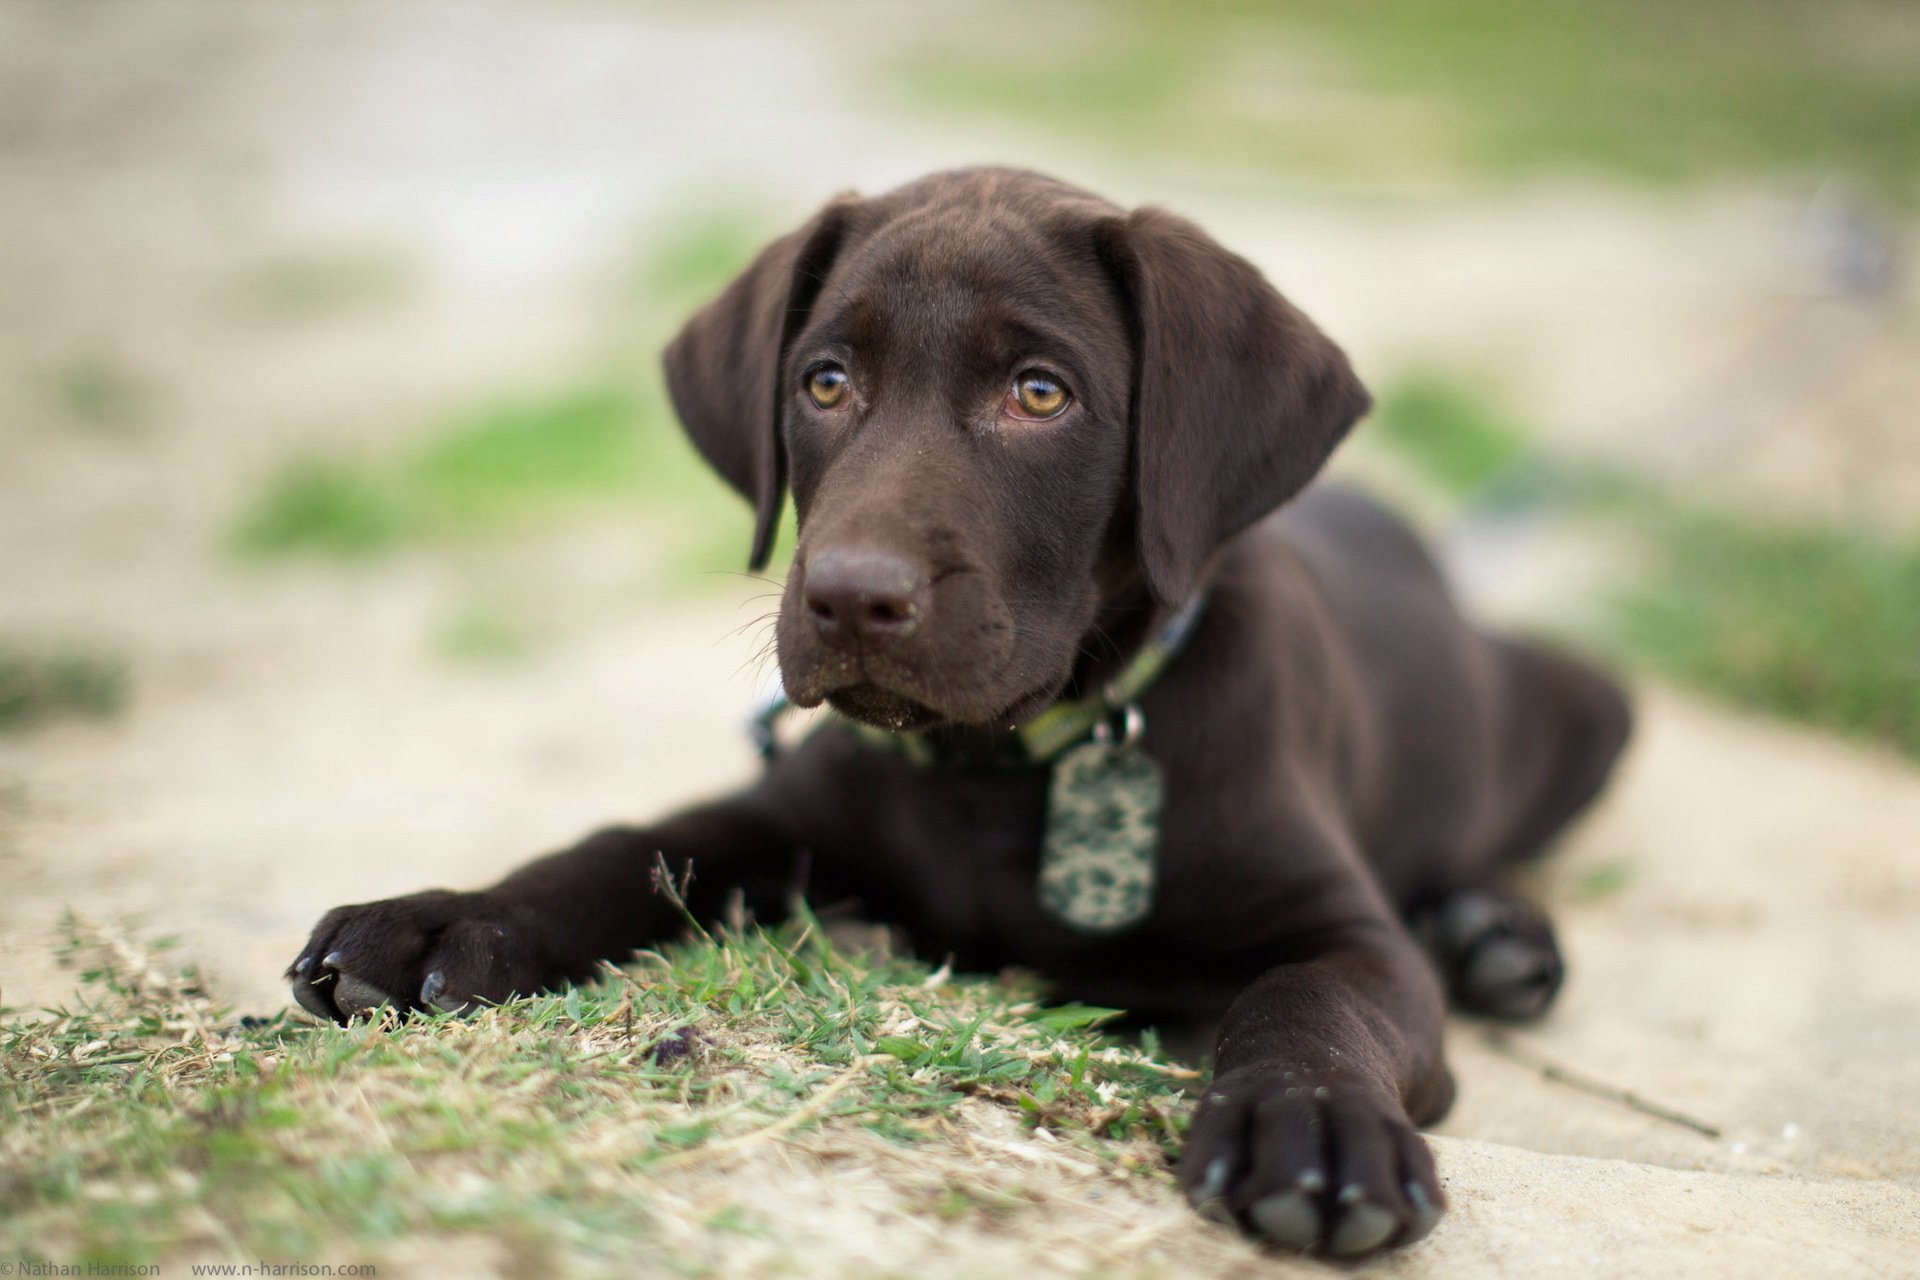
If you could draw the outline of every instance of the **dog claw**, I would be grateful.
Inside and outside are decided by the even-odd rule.
[[[349,1017],[364,1013],[391,1002],[386,992],[349,973],[342,972],[334,983],[333,1000],[340,1013]]]
[[[330,976],[311,981],[302,977],[293,982],[291,990],[294,999],[303,1009],[317,1017],[327,1021],[337,1021],[340,1015],[332,1004],[329,992],[333,984]]]
[[[1414,1209],[1414,1215],[1400,1243],[1410,1243],[1426,1236],[1442,1218],[1442,1211],[1431,1199],[1424,1188],[1416,1182],[1409,1182],[1405,1189],[1408,1198]]]
[[[1344,1211],[1337,1227],[1328,1240],[1328,1251],[1335,1256],[1355,1256],[1371,1252],[1381,1246],[1393,1233],[1398,1224],[1395,1216],[1387,1210],[1364,1200],[1361,1188],[1355,1186],[1344,1189],[1339,1199]]]
[[[1303,1250],[1313,1245],[1320,1236],[1320,1214],[1312,1198],[1302,1191],[1294,1190],[1268,1197],[1255,1203],[1248,1213],[1259,1232],[1274,1243],[1287,1248]]]
[[[451,986],[442,970],[432,970],[423,982],[420,992],[420,1003],[427,1008],[444,1012],[458,1013],[470,1011],[476,1005],[472,999],[452,997]]]
[[[344,953],[337,949],[328,953],[321,961],[323,967],[331,969],[340,969],[344,963]]]
[[[1202,1181],[1193,1190],[1190,1200],[1197,1205],[1218,1198],[1223,1194],[1227,1178],[1229,1161],[1227,1156],[1218,1156],[1208,1165]]]
[[[1189,1202],[1201,1216],[1217,1221],[1231,1222],[1231,1215],[1224,1203],[1223,1196],[1229,1171],[1229,1157],[1220,1155],[1209,1163],[1201,1181],[1189,1190],[1188,1196]]]

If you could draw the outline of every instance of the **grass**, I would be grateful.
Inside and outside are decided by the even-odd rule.
[[[1600,901],[1618,896],[1630,887],[1638,874],[1636,866],[1630,862],[1617,860],[1600,863],[1581,870],[1572,877],[1571,894],[1575,899],[1588,902]]]
[[[1085,11],[1019,16],[1026,39],[1009,47],[994,21],[930,38],[891,69],[898,91],[931,111],[985,112],[1092,140],[1138,161],[1143,151],[1185,162],[1267,172],[1298,170],[1393,185],[1410,175],[1513,174],[1573,168],[1661,183],[1755,173],[1841,177],[1902,204],[1920,200],[1911,157],[1920,153],[1920,14],[1891,0],[1712,0],[1678,7],[1655,0],[1584,0],[1547,6],[1519,0],[1388,0],[1365,6],[1247,0],[1129,0],[1100,8],[1098,24],[1085,23]]]
[[[632,273],[634,301],[655,321],[664,318],[674,325],[696,306],[708,300],[745,267],[768,241],[787,228],[760,215],[740,208],[718,207],[685,213],[660,229]]]
[[[1485,488],[1511,468],[1527,449],[1527,433],[1492,407],[1487,396],[1457,381],[1431,371],[1415,371],[1396,380],[1382,393],[1366,427],[1371,438],[1390,447],[1432,484],[1453,495],[1466,495]]]
[[[624,499],[636,503],[717,489],[718,481],[706,483],[694,455],[673,436],[670,416],[652,389],[634,390],[615,385],[576,385],[544,393],[507,396],[460,411],[409,450],[378,461],[309,456],[288,461],[240,519],[233,535],[238,548],[257,557],[306,552],[354,559],[388,551],[411,541],[467,537],[527,527],[543,519]]]
[[[626,512],[635,516],[634,540],[658,552],[667,588],[704,587],[744,563],[752,531],[752,512],[706,466],[683,437],[657,383],[637,379],[634,385],[583,383],[496,398],[456,412],[412,446],[379,458],[308,454],[285,461],[232,523],[228,543],[244,558],[264,563],[298,558],[367,563],[409,547],[443,547],[540,532],[595,513]],[[782,561],[792,544],[791,511],[776,552]]]
[[[1866,530],[1760,522],[1600,464],[1539,455],[1479,389],[1459,382],[1419,374],[1383,393],[1377,419],[1367,427],[1430,483],[1458,502],[1488,507],[1516,501],[1545,502],[1583,512],[1608,534],[1641,550],[1637,575],[1619,584],[1604,603],[1601,638],[1621,659],[1734,703],[1836,731],[1920,758],[1920,546]]]
[[[104,355],[93,355],[69,361],[52,372],[48,386],[52,400],[69,420],[82,427],[108,432],[122,432],[139,425],[147,397],[146,388],[121,362]]]
[[[1610,637],[1622,652],[1655,672],[1742,705],[1835,730],[1920,758],[1920,547],[1857,531],[1820,527],[1778,527],[1684,506],[1656,512],[1651,528],[1655,554],[1646,577],[1623,586],[1613,603]]]
[[[308,551],[340,557],[358,557],[390,549],[408,533],[412,520],[394,481],[371,466],[311,455],[284,464],[238,522],[232,538],[239,549],[256,556]]]
[[[838,953],[809,919],[778,931],[747,930],[672,946],[590,986],[461,1017],[318,1026],[291,1015],[235,1020],[190,972],[168,972],[154,952],[122,934],[75,926],[67,950],[85,985],[74,1006],[0,1022],[0,1243],[19,1259],[166,1262],[186,1259],[367,1260],[405,1249],[438,1253],[480,1236],[531,1265],[648,1261],[701,1272],[712,1264],[696,1255],[728,1235],[766,1235],[765,1217],[791,1184],[795,1155],[888,1162],[915,1170],[917,1208],[940,1218],[1014,1213],[1023,1199],[1018,1167],[994,1175],[968,1140],[984,1113],[1015,1117],[1099,1184],[1164,1182],[1163,1155],[1181,1129],[1188,1072],[1097,1033],[1111,1010],[1046,1006],[1019,980],[959,979],[913,962]],[[695,1191],[705,1193],[701,1232],[688,1237],[680,1222]]]
[[[389,251],[369,247],[291,252],[262,261],[245,277],[245,296],[259,311],[283,318],[306,318],[356,312],[390,303],[404,296],[413,274],[403,257]]]
[[[473,594],[449,611],[438,625],[432,638],[435,651],[445,658],[463,664],[482,667],[515,663],[538,650],[544,635],[535,610],[516,606],[498,589],[489,592]]]
[[[541,388],[509,388],[449,412],[441,422],[401,433],[413,443],[380,455],[308,454],[286,460],[238,515],[231,529],[231,545],[255,560],[299,556],[365,561],[410,546],[487,538],[561,523],[580,514],[624,508],[651,516],[648,537],[664,544],[670,568],[705,571],[740,564],[751,535],[751,513],[703,464],[675,422],[656,368],[659,350],[677,323],[749,261],[765,234],[761,222],[737,211],[716,210],[687,215],[658,231],[630,275],[602,371]]]
[[[57,719],[72,717],[100,719],[115,715],[125,706],[131,682],[125,661],[90,647],[58,647],[41,652],[8,645],[0,645],[0,732],[32,728]]]

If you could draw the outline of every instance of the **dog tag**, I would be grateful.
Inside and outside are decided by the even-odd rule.
[[[1039,891],[1043,906],[1066,922],[1088,932],[1111,932],[1141,921],[1150,911],[1156,873],[1156,855],[1164,784],[1156,762],[1129,742],[1116,742],[1101,736],[1061,754],[1053,764],[1039,877]]]

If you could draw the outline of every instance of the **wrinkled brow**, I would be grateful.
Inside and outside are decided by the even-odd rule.
[[[1034,270],[967,270],[892,272],[859,271],[817,307],[792,348],[790,374],[796,376],[806,361],[823,352],[837,352],[875,370],[904,366],[989,380],[1011,377],[1025,363],[1043,364],[1067,379],[1076,396],[1109,413],[1123,410],[1130,373],[1130,352],[1118,296],[1104,283],[1066,278],[1055,263],[1041,260]]]

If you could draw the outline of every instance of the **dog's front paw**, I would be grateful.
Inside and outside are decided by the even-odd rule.
[[[1421,1239],[1438,1220],[1446,1204],[1427,1145],[1413,1129],[1398,1101],[1352,1081],[1314,1079],[1305,1072],[1254,1066],[1230,1072],[1213,1080],[1194,1116],[1179,1168],[1180,1187],[1203,1214],[1229,1216],[1245,1230],[1289,1249],[1318,1249],[1338,1257],[1354,1257]]]
[[[342,1022],[387,1005],[405,1010],[460,1009],[533,993],[552,985],[538,932],[518,913],[484,894],[432,891],[394,899],[337,908],[325,914],[287,973],[295,1001],[314,1015]]]

